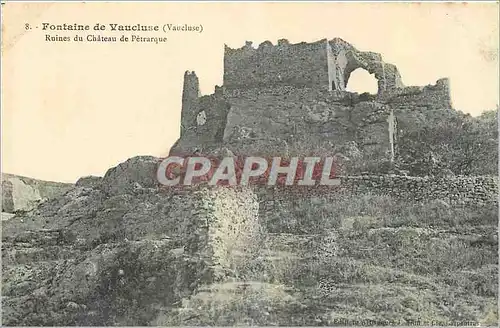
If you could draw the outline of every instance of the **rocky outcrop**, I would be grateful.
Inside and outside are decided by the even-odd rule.
[[[138,156],[132,158],[121,164],[108,170],[103,178],[101,183],[103,190],[111,194],[117,194],[139,188],[139,189],[148,188],[156,188],[158,184],[156,176],[157,170],[159,163],[159,159],[151,156]]]
[[[78,179],[75,185],[78,187],[83,187],[94,188],[99,187],[102,181],[102,177],[92,176],[88,176]]]
[[[60,196],[73,187],[73,184],[38,180],[10,174],[2,173],[2,212],[11,213],[30,210],[36,207],[40,202]]]

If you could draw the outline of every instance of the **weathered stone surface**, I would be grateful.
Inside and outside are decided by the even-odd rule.
[[[252,48],[248,43],[240,49],[232,49],[226,46],[224,57],[224,86],[228,88],[250,88],[273,84],[304,86],[313,86],[323,84],[323,87],[327,88],[328,80],[328,75],[326,51],[326,40],[322,40],[312,43],[301,43],[297,44],[281,43],[277,46],[273,46],[268,42],[264,43],[257,49]]]
[[[11,218],[15,216],[16,215],[12,213],[2,212],[1,213],[1,220],[4,221],[9,220]]]
[[[2,173],[2,212],[13,213],[20,210],[25,211],[30,210],[37,206],[40,202],[57,197],[73,187],[73,184],[38,180],[10,174]]]
[[[498,205],[498,177],[469,177],[465,176],[453,177],[413,177],[393,175],[378,175],[344,176],[338,175],[341,182],[340,186],[332,187],[317,186],[313,187],[298,187],[291,189],[287,189],[270,187],[266,192],[260,191],[259,198],[261,209],[265,208],[271,214],[276,208],[277,202],[316,196],[320,195],[327,198],[334,199],[338,197],[354,197],[368,193],[374,195],[389,196],[395,199],[408,200],[427,203],[433,201],[443,202],[455,206],[478,206],[489,204],[494,206]]]
[[[103,191],[113,194],[118,194],[126,190],[132,190],[138,188],[156,188],[158,182],[156,176],[160,159],[150,156],[136,156],[117,166],[108,170],[102,180]]]
[[[88,176],[78,179],[75,185],[78,187],[96,188],[99,187],[102,181],[102,179],[101,177],[93,176]]]

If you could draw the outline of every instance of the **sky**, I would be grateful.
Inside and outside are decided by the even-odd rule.
[[[499,78],[498,67],[498,3],[216,3],[8,3],[2,7],[2,171],[50,181],[75,182],[79,177],[91,175],[102,176],[110,168],[134,156],[141,155],[165,156],[179,135],[183,75],[186,70],[195,71],[199,79],[202,94],[212,94],[215,85],[222,85],[224,43],[233,48],[242,47],[248,39],[256,46],[267,39],[276,44],[278,39],[285,38],[294,43],[339,37],[351,43],[359,50],[382,53],[383,61],[397,65],[405,85],[428,85],[443,77],[450,79],[452,101],[455,109],[476,115],[486,110],[495,109],[498,103]],[[203,26],[203,33],[160,33],[155,35],[169,38],[164,44],[47,42],[40,25],[45,22],[52,24],[132,24],[191,24]],[[358,69],[350,79],[348,88],[355,91],[376,91],[374,78]],[[75,32],[55,31],[50,34],[74,37]],[[25,23],[31,24],[31,30],[25,30]],[[121,35],[111,32],[100,32],[106,35]]]

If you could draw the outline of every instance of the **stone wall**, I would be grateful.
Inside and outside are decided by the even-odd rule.
[[[335,148],[350,141],[356,141],[359,147],[366,147],[368,156],[372,157],[373,153],[378,151],[383,157],[390,148],[389,144],[388,127],[389,107],[370,100],[362,102],[358,94],[340,91],[332,92],[307,88],[296,88],[288,86],[281,87],[226,91],[225,97],[231,105],[224,134],[224,142],[230,145],[244,155],[291,155],[295,154],[328,156],[333,154]]]
[[[234,145],[234,148],[246,153],[245,155],[265,153],[266,155],[285,154],[288,147],[292,147],[301,142],[307,142],[308,149],[332,148],[332,144],[354,139],[353,127],[349,121],[349,99],[337,99],[328,96],[328,92],[307,88],[298,88],[287,86],[282,87],[239,90],[224,94],[227,100],[231,105],[224,134],[224,142]]]
[[[161,199],[168,199],[169,208],[167,215],[169,224],[148,233],[154,234],[162,232],[168,235],[177,235],[184,245],[184,250],[196,267],[197,276],[191,279],[199,283],[210,282],[224,276],[231,264],[230,255],[231,251],[238,248],[247,248],[254,239],[254,234],[258,228],[258,201],[252,190],[245,188],[213,187],[202,185],[187,186],[181,185],[176,188],[160,187]],[[109,169],[98,188],[103,191],[109,196],[118,197],[124,193],[146,195],[158,193],[158,184],[156,173],[160,159],[150,156],[137,156],[126,161],[113,168]],[[146,229],[142,228],[134,234],[145,233]]]
[[[369,194],[389,196],[393,198],[419,202],[428,202],[436,200],[441,200],[452,206],[481,206],[487,204],[498,204],[498,178],[490,176],[469,176],[447,177],[440,178],[436,177],[415,177],[392,175],[366,175],[362,176],[351,176],[339,177],[342,183],[338,186],[298,187],[275,187],[261,188],[255,192],[259,195],[260,209],[260,215],[265,217],[267,212],[272,212],[279,203],[290,201],[299,201],[306,198],[315,197],[331,198],[332,199],[345,196],[350,197],[363,194]]]
[[[195,134],[198,138],[200,144],[218,142],[222,142],[225,127],[230,105],[221,97],[216,94],[200,97],[197,104],[196,110],[198,114],[198,118],[194,124],[194,128],[190,131],[191,135]],[[200,114],[203,114],[204,118],[200,119]]]
[[[249,88],[262,86],[283,85],[318,87],[328,90],[328,72],[325,40],[309,43],[290,44],[285,40],[279,40],[277,46],[268,41],[261,43],[257,49],[253,49],[251,41],[239,49],[232,49],[226,46],[224,56],[224,87],[228,89]]]
[[[289,44],[285,39],[279,40],[276,46],[269,41],[262,42],[257,49],[252,48],[252,43],[247,41],[246,45],[239,49],[232,49],[226,46],[224,56],[224,86],[229,89],[248,88],[278,85],[285,85],[299,87],[311,87],[326,90],[335,90],[344,91],[350,76],[353,71],[359,68],[365,69],[377,79],[379,93],[403,87],[399,71],[395,65],[383,62],[381,54],[359,51],[354,46],[339,38],[329,40],[325,39],[310,43]]]
[[[391,104],[393,108],[401,110],[408,109],[408,110],[429,109],[452,109],[451,99],[448,79],[439,79],[435,85],[430,85],[422,87],[414,86],[396,89],[381,95],[380,100],[382,102]]]

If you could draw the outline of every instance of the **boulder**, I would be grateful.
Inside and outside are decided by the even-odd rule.
[[[108,170],[102,180],[103,190],[111,194],[118,194],[128,190],[132,190],[138,188],[155,188],[158,186],[157,173],[157,169],[161,159],[151,156],[137,156],[132,158],[131,158],[115,167]]]

